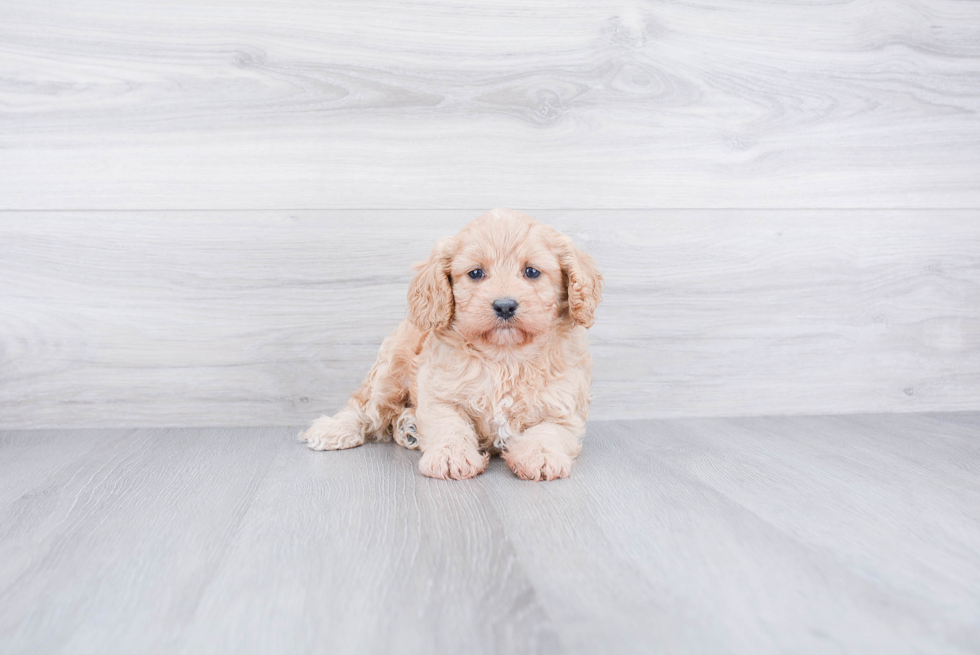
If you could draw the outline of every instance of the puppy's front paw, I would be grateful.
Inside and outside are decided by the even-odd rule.
[[[548,481],[556,479],[569,477],[571,472],[573,459],[566,453],[558,452],[532,440],[526,441],[514,440],[507,445],[507,450],[503,452],[503,456],[509,468],[521,479],[531,481]]]
[[[422,474],[432,478],[461,480],[472,478],[479,474],[486,468],[489,458],[488,453],[481,453],[476,447],[469,444],[453,444],[424,451],[419,462],[419,469]]]
[[[343,410],[334,417],[323,416],[315,421],[307,430],[300,435],[300,439],[306,442],[311,450],[334,450],[351,448],[364,444],[365,438],[358,425],[355,416],[350,416]]]

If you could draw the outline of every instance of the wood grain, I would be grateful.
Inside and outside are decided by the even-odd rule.
[[[949,425],[942,416],[799,417],[595,423],[570,484],[528,488],[502,472],[484,478],[491,499],[555,624],[567,627],[564,640],[581,652],[893,652],[972,652],[980,643],[975,617],[980,613],[980,535],[976,413],[960,425]]]
[[[517,0],[328,3],[212,1],[191,3],[97,0],[81,9],[68,2],[0,3],[0,209],[137,209],[440,208],[514,206],[533,208],[703,208],[707,207],[972,208],[980,206],[980,41],[980,4],[950,0],[863,0],[786,3],[731,0],[598,3],[580,0],[528,3]]]
[[[480,211],[423,211],[6,213],[0,224],[0,427],[257,425],[302,424],[341,405],[367,372],[381,341],[403,317],[410,263],[423,259],[437,238],[451,234]],[[591,335],[595,366],[593,417],[606,418],[980,409],[980,218],[976,211],[541,211],[535,216],[564,230],[595,255],[606,278],[605,298]]]
[[[571,479],[544,484],[522,483],[497,458],[477,480],[450,483],[423,478],[417,471],[418,453],[381,443],[341,452],[313,453],[294,440],[297,428],[262,428],[18,431],[0,432],[0,652],[9,653],[63,652],[356,653],[592,653],[711,652],[970,653],[980,648],[976,617],[980,612],[980,413],[781,417],[593,422]]]
[[[166,646],[173,627],[193,618],[197,600],[213,578],[269,464],[276,445],[270,430],[213,431],[213,429],[30,433],[27,439],[62,444],[66,450],[44,453],[45,457],[62,465],[55,474],[35,476],[2,510],[0,590],[0,648],[5,652],[66,652],[95,653],[110,648],[120,653],[146,645],[159,653]],[[79,457],[71,454],[71,441],[83,441],[89,452]],[[19,436],[7,436],[3,445],[22,443]],[[20,463],[3,461],[15,473]]]
[[[279,442],[276,458],[215,581],[202,596],[182,647],[188,652],[221,652],[442,653],[559,653],[560,639],[538,599],[480,485],[445,485],[417,474],[417,454],[385,444],[339,453],[337,457],[315,457],[293,438],[297,429]]]

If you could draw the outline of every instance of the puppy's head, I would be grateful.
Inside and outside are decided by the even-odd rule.
[[[594,323],[594,311],[601,298],[602,279],[591,257],[577,249],[569,238],[519,212],[496,209],[476,219],[455,236],[439,241],[426,261],[417,266],[418,272],[409,289],[408,318],[422,331],[448,329],[456,331],[468,341],[501,346],[521,346],[569,321],[588,328]]]

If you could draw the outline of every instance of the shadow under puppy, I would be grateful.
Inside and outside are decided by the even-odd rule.
[[[570,238],[518,211],[495,209],[474,220],[454,236],[440,240],[409,286],[407,319],[383,342],[377,360],[363,384],[338,414],[320,417],[300,436],[314,450],[344,449],[391,436],[402,447],[421,449],[419,469],[427,477],[466,480],[485,470],[490,453],[502,454],[511,470],[524,480],[548,480],[567,477],[581,448],[591,395],[591,362],[585,331],[594,323],[594,312],[601,299],[602,278],[591,257],[576,248]]]

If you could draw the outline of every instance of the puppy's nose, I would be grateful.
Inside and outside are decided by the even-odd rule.
[[[494,301],[492,305],[498,317],[507,320],[512,318],[516,312],[518,306],[518,302],[511,298],[502,298]]]

